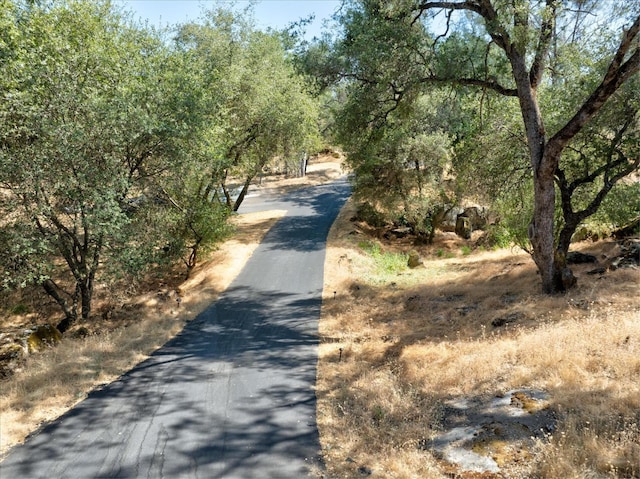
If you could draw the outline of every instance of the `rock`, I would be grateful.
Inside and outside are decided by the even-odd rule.
[[[464,208],[446,205],[441,208],[436,217],[436,227],[445,232],[457,232],[458,219],[460,216],[468,218],[470,222],[470,228],[473,230],[482,230],[491,222],[488,208],[476,205]],[[495,222],[495,218],[492,220]]]
[[[627,268],[632,268],[640,265],[640,240],[630,239],[620,243],[621,255],[611,264],[610,269]]]
[[[590,275],[596,275],[596,274],[600,275],[605,274],[606,270],[607,269],[603,267],[599,267],[589,271],[585,274]]]
[[[15,342],[11,342],[0,345],[0,361],[8,361],[21,358],[24,354],[24,348],[19,344]]]
[[[409,268],[416,268],[423,265],[423,262],[419,255],[417,251],[413,250],[411,250],[408,254],[408,259],[407,264]]]
[[[456,228],[457,217],[462,214],[464,214],[464,209],[459,207],[455,207],[445,206],[438,215],[437,227],[442,231],[447,232],[454,232]]]
[[[492,326],[498,328],[496,327],[501,327],[513,322],[517,321],[523,318],[524,314],[521,312],[512,312],[502,317],[496,318],[491,321]]]
[[[597,263],[597,257],[593,255],[574,251],[567,253],[566,259],[568,264],[576,264],[593,263]]]
[[[36,352],[55,345],[61,341],[62,336],[58,329],[50,325],[40,325],[27,337],[27,348],[30,353]]]
[[[536,446],[536,441],[549,439],[547,433],[555,429],[556,420],[555,415],[549,406],[550,402],[547,394],[543,391],[525,390],[514,390],[491,398],[469,397],[459,397],[446,400],[443,405],[443,416],[441,422],[442,431],[432,439],[424,442],[420,447],[435,452],[437,456],[456,467],[457,471],[464,473],[455,477],[497,477],[493,474],[508,473],[509,469],[531,458]],[[466,475],[471,472],[480,475]]]
[[[468,217],[470,221],[472,230],[481,230],[485,228],[489,222],[488,215],[488,210],[486,207],[478,206],[472,206],[464,209],[463,216]]]
[[[522,409],[530,414],[532,414],[548,407],[548,403],[540,400],[534,397],[530,394],[526,392],[522,391],[518,391],[513,393],[511,397],[511,405],[518,408]]]
[[[360,466],[358,470],[360,474],[364,476],[368,476],[372,475],[373,472],[372,469],[366,466]]]
[[[470,239],[472,231],[471,219],[463,215],[459,215],[456,221],[455,233],[459,236],[465,239]]]

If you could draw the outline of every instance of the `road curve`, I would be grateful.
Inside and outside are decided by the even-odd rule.
[[[189,324],[183,332],[119,380],[93,393],[76,407],[11,451],[0,465],[0,479],[73,478],[180,478],[295,479],[307,476],[310,468],[319,465],[320,448],[315,417],[316,402],[314,390],[318,344],[317,323],[320,312],[326,237],[330,226],[349,193],[347,181],[342,179],[331,183],[299,190],[278,199],[248,201],[245,210],[285,208],[289,211],[269,232],[237,278],[219,300]]]

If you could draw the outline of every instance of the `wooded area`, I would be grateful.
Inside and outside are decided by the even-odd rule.
[[[275,158],[288,169],[297,169],[301,158],[330,144],[342,147],[348,155],[361,216],[407,228],[420,240],[429,242],[447,210],[470,201],[492,210],[499,220],[492,225],[493,244],[503,246],[515,241],[533,255],[546,293],[563,292],[576,282],[565,260],[574,233],[580,228],[600,237],[632,222],[640,213],[640,192],[637,176],[640,160],[640,19],[635,2],[487,0],[449,1],[377,0],[345,1],[335,17],[335,31],[311,42],[303,41],[295,25],[286,32],[258,31],[249,16],[222,9],[206,12],[200,21],[161,31],[132,22],[130,16],[109,2],[0,0],[0,189],[0,266],[5,289],[39,285],[58,303],[66,318],[57,326],[64,332],[77,318],[90,319],[94,287],[142,275],[150,267],[183,260],[188,276],[203,251],[225,235],[228,215],[237,210],[252,182]]]
[[[0,82],[3,100],[0,107],[1,258],[2,278],[5,289],[40,284],[62,309],[66,318],[57,325],[63,333],[77,318],[90,319],[95,282],[105,283],[132,280],[154,265],[169,265],[181,258],[189,274],[203,251],[225,235],[227,216],[239,207],[250,183],[273,158],[297,165],[301,156],[318,150],[317,103],[294,70],[287,51],[286,34],[258,32],[249,19],[225,10],[208,11],[201,23],[176,26],[170,33],[135,24],[108,1],[26,2],[3,0],[0,5]]]
[[[607,204],[612,211],[621,209],[608,194],[617,186],[617,193],[629,186],[628,197],[636,202],[625,221],[637,216],[637,185],[621,182],[638,169],[638,71],[640,67],[640,18],[635,2],[543,1],[364,1],[345,2],[338,18],[343,34],[314,46],[306,66],[323,80],[322,85],[338,85],[345,98],[337,116],[337,136],[348,149],[350,161],[357,174],[355,191],[364,194],[363,201],[371,204],[370,190],[384,189],[400,207],[412,227],[431,229],[437,227],[438,210],[463,198],[475,197],[489,203],[505,202],[504,217],[514,217],[522,230],[517,233],[537,264],[545,293],[562,292],[576,282],[565,260],[570,241],[578,226]],[[522,205],[517,213],[508,210],[516,204]],[[514,234],[516,225],[505,225]]]

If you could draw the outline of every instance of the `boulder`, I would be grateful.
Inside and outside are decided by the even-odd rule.
[[[32,332],[31,332],[27,338],[27,348],[30,353],[36,352],[55,345],[61,341],[62,337],[60,331],[53,326],[47,324],[39,326]]]
[[[461,216],[469,218],[471,230],[483,230],[490,222],[495,222],[495,218],[491,219],[488,208],[476,205],[464,208],[448,205],[444,205],[436,215],[435,227],[445,232],[455,232],[459,217]]]
[[[459,236],[465,239],[470,239],[472,231],[473,231],[471,222],[470,218],[463,215],[459,215],[456,221],[455,233]]]
[[[408,259],[407,264],[409,268],[416,268],[424,264],[423,263],[423,262],[419,255],[417,251],[413,250],[411,250],[408,254]]]
[[[472,206],[464,209],[463,216],[469,218],[471,225],[472,230],[481,230],[485,228],[489,222],[488,215],[488,210],[486,207],[478,206]]]
[[[459,207],[452,207],[447,205],[440,212],[437,216],[436,227],[445,232],[454,232],[456,227],[457,217],[462,214],[464,214],[464,209]]]

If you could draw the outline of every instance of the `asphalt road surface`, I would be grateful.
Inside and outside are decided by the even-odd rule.
[[[320,449],[315,414],[316,407],[315,386],[318,337],[317,328],[320,310],[326,234],[350,191],[347,182],[343,179],[329,184],[299,190],[279,199],[249,198],[242,212],[285,207],[289,212],[270,231],[238,277],[216,303],[189,324],[182,333],[121,379],[93,393],[76,407],[13,450],[0,465],[0,479],[64,478],[69,479],[108,478],[181,478],[296,479],[308,476],[310,468],[320,467]]]

